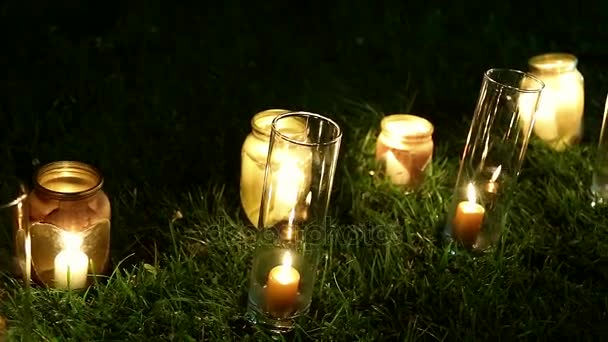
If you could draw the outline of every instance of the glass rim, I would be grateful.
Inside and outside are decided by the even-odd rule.
[[[62,200],[77,200],[89,197],[98,192],[103,186],[104,182],[104,178],[100,170],[94,166],[80,161],[65,160],[51,162],[40,167],[35,174],[34,179],[34,187],[41,193],[50,197]],[[50,180],[59,179],[68,175],[74,177],[86,180],[88,182],[88,186],[81,190],[73,191],[61,191],[47,187],[45,184]]]
[[[388,126],[391,122],[400,121],[416,122],[425,126],[426,130],[423,132],[417,132],[407,135],[403,135],[404,138],[409,139],[415,139],[431,137],[434,132],[434,125],[427,119],[423,117],[413,114],[405,114],[399,113],[395,114],[390,114],[383,117],[381,121],[381,130],[389,133],[389,135],[393,135]]]
[[[273,109],[268,109],[258,112],[254,115],[250,121],[250,124],[253,129],[254,130],[265,136],[270,136],[272,126],[272,122],[276,116],[285,113],[291,112],[290,110],[277,108],[271,108]],[[259,121],[272,117],[272,120],[270,120],[270,125],[262,126]]]
[[[16,195],[12,198],[9,200],[5,202],[4,201],[0,202],[0,209],[4,209],[12,207],[20,203],[24,202],[27,198],[28,197],[28,193],[25,185],[19,178],[15,177],[11,177],[15,182],[16,188],[18,188],[20,193]]]
[[[545,87],[544,82],[537,77],[530,73],[522,71],[516,69],[506,68],[491,68],[484,72],[484,79],[488,81],[501,87],[513,90],[522,93],[540,93]],[[536,82],[538,86],[531,89],[526,89],[504,83],[491,76],[493,73],[497,73],[499,72],[505,72],[521,76],[522,80],[527,78],[532,80]]]
[[[283,139],[291,143],[303,146],[326,146],[335,144],[339,142],[342,136],[342,131],[339,125],[333,120],[325,116],[318,114],[310,112],[302,111],[291,111],[286,113],[280,114],[274,118],[272,122],[271,133],[273,132],[279,136]],[[308,118],[312,117],[319,120],[327,122],[335,128],[337,132],[336,136],[332,139],[328,141],[322,142],[318,142],[314,143],[302,141],[288,136],[280,131],[277,127],[277,123],[282,119],[288,117],[304,117]]]

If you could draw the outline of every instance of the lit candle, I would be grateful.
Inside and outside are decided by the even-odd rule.
[[[298,164],[297,160],[288,155],[286,155],[275,175],[276,179],[276,190],[275,195],[276,201],[275,208],[289,218],[296,205],[304,184],[305,176],[301,168]]]
[[[81,249],[82,241],[82,237],[76,234],[67,232],[63,232],[61,236],[63,241],[63,250],[55,256],[54,265],[54,286],[58,289],[78,289],[86,287],[89,262],[89,258]]]
[[[476,203],[475,187],[469,182],[467,189],[467,193],[468,201],[463,201],[458,204],[453,221],[453,232],[456,238],[467,246],[472,246],[475,242],[480,231],[483,219],[486,210],[480,205]]]
[[[300,208],[303,206],[309,207],[304,203],[305,195],[309,190],[310,185],[311,159],[309,151],[303,150],[286,150],[279,152],[280,155],[271,167],[276,168],[271,172],[271,176],[268,201],[269,205],[267,213],[264,217],[264,227],[270,227],[282,222],[287,222],[290,224],[305,218],[299,216],[305,212],[306,208]]]
[[[427,120],[417,116],[411,115],[394,114],[385,117],[381,123],[382,130],[378,138],[376,148],[376,159],[383,161],[385,174],[393,184],[405,186],[414,186],[421,182],[424,176],[423,172],[432,159],[433,149],[432,135],[434,128],[432,124]]]
[[[292,267],[292,255],[286,251],[283,257],[282,264],[271,269],[268,276],[265,291],[265,303],[267,311],[277,316],[283,316],[291,313],[297,300],[300,278],[300,274],[296,269]]]
[[[265,175],[265,170],[268,154],[272,123],[276,116],[290,111],[281,109],[269,109],[256,114],[251,121],[252,131],[246,138],[241,151],[241,168],[240,191],[241,202],[246,215],[249,220],[253,225],[258,226],[260,207]],[[286,152],[286,160],[292,164],[300,164],[299,173],[290,175],[296,179],[286,177],[294,183],[304,184],[308,181],[305,164],[306,155],[294,150]],[[305,122],[298,120],[283,119],[279,126],[282,132],[290,136],[298,137],[306,133],[306,127]],[[282,201],[293,201],[293,192],[288,184],[287,189],[283,190],[283,194],[278,194],[283,198]],[[278,222],[287,219],[290,208],[282,211],[277,216]],[[290,166],[284,171],[288,174]],[[295,187],[291,183],[291,188]]]
[[[577,59],[574,55],[563,53],[550,53],[532,57],[529,61],[530,73],[542,80],[546,85],[542,92],[541,98],[536,112],[533,130],[536,136],[545,141],[556,150],[562,150],[580,139],[582,131],[582,121],[584,109],[584,80],[577,68]],[[531,117],[529,112],[524,120],[530,121]]]

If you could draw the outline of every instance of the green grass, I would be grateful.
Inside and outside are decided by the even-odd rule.
[[[249,269],[256,235],[239,210],[238,184],[240,149],[254,112],[268,108],[302,109],[326,114],[337,120],[345,131],[330,210],[332,219],[323,248],[328,256],[320,267],[310,313],[286,339],[317,340],[553,340],[563,337],[574,340],[601,340],[608,337],[608,207],[590,207],[591,168],[607,86],[606,6],[578,5],[523,7],[510,4],[431,5],[340,1],[322,8],[274,2],[238,6],[234,0],[211,8],[152,3],[108,4],[86,11],[69,2],[28,8],[22,3],[2,4],[0,26],[7,39],[0,59],[8,75],[1,81],[0,130],[1,171],[13,171],[30,178],[34,163],[76,158],[101,167],[112,204],[112,257],[116,271],[84,293],[67,293],[36,287],[32,292],[33,336],[40,341],[73,340],[258,340],[278,338],[244,323]],[[444,222],[461,153],[484,70],[495,65],[523,68],[530,55],[555,50],[577,54],[586,84],[585,134],[582,145],[558,154],[533,141],[518,184],[516,200],[500,242],[492,252],[477,257],[462,251],[453,255],[437,236]],[[368,173],[373,167],[373,147],[382,115],[406,111],[426,116],[435,124],[435,155],[431,174],[418,192],[406,194]],[[25,293],[19,284],[5,276],[0,313],[9,319],[9,338],[18,340],[24,335]],[[184,218],[173,220],[178,209]]]

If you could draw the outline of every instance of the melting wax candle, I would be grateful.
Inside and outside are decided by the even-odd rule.
[[[63,232],[62,236],[64,248],[55,258],[54,263],[54,284],[56,289],[80,289],[86,287],[87,283],[89,260],[88,256],[81,250],[82,238],[76,234],[68,232]]]
[[[297,300],[300,279],[300,275],[298,271],[292,267],[292,255],[286,251],[283,257],[282,264],[272,268],[269,273],[265,291],[265,302],[267,311],[276,316],[284,316],[290,314]]]
[[[485,212],[485,210],[481,205],[476,203],[476,198],[475,189],[472,183],[469,183],[467,189],[467,194],[468,200],[460,202],[457,206],[455,215],[452,223],[454,236],[465,245],[469,247],[473,245],[476,241],[481,228]]]

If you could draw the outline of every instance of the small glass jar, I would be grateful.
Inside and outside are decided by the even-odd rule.
[[[577,68],[577,58],[573,55],[565,53],[549,53],[532,57],[528,62],[531,74],[535,76],[545,83],[545,87],[541,96],[540,103],[535,118],[533,129],[535,135],[547,143],[554,149],[560,151],[576,143],[581,139],[583,127],[582,122],[584,107],[584,78]]]
[[[318,262],[309,255],[304,255],[289,248],[258,248],[250,274],[250,284],[248,298],[248,319],[252,322],[266,327],[275,332],[281,333],[290,331],[294,326],[296,319],[308,311],[311,303],[315,280],[314,267]]]
[[[282,109],[270,109],[255,114],[251,121],[252,131],[246,138],[243,144],[241,152],[241,167],[240,190],[241,203],[247,218],[254,226],[258,227],[259,214],[268,152],[271,128],[272,122],[275,117],[290,111]]]
[[[381,132],[377,140],[376,149],[376,159],[382,162],[383,171],[385,176],[389,178],[392,184],[412,188],[417,186],[424,180],[424,172],[426,168],[432,161],[433,145],[432,135],[434,128],[432,124],[426,119],[412,115],[397,114],[386,116],[381,122]]]
[[[88,286],[90,274],[106,274],[109,265],[110,229],[111,208],[109,199],[102,189],[104,180],[99,170],[82,162],[72,161],[59,161],[44,165],[37,171],[34,181],[34,188],[30,195],[30,203],[32,274],[33,280],[47,286],[63,289],[80,289]]]

